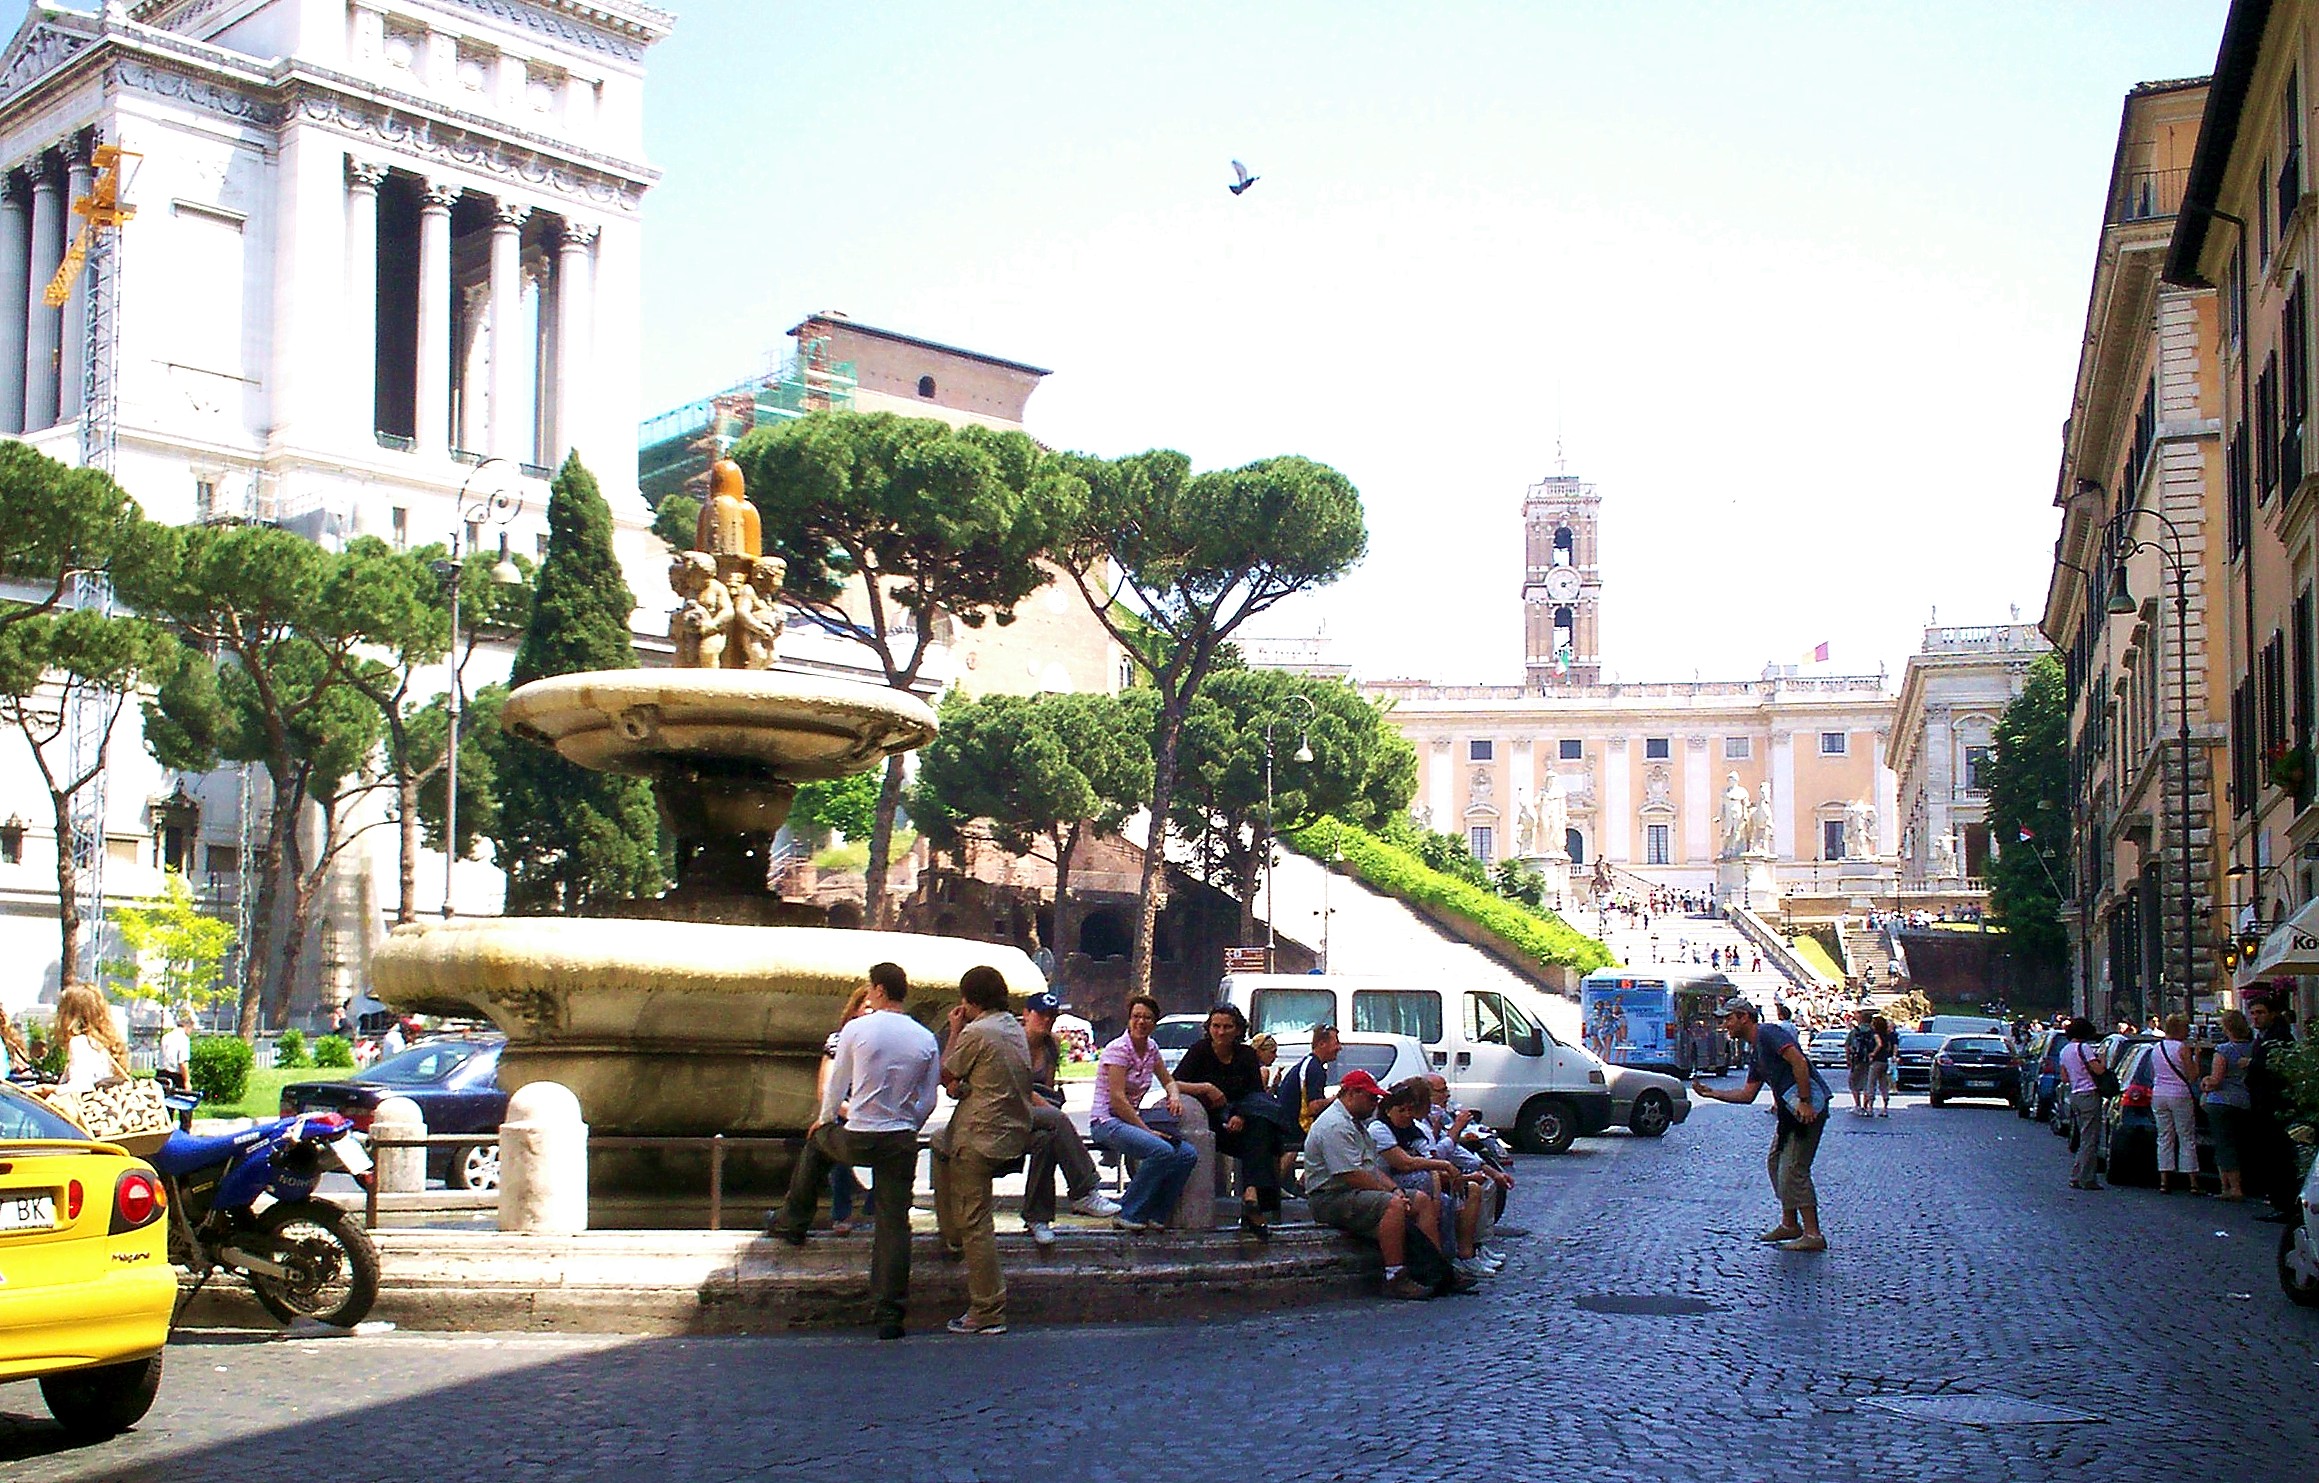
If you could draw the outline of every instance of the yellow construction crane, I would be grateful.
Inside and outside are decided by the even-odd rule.
[[[68,248],[56,272],[44,290],[43,301],[50,308],[62,308],[68,300],[73,284],[84,267],[94,232],[116,230],[135,215],[136,208],[119,202],[124,183],[124,162],[141,159],[141,155],[110,144],[98,144],[91,153],[95,173],[88,193],[72,202],[71,210],[85,218],[84,224]]]

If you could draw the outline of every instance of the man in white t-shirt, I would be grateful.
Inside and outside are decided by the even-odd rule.
[[[156,1061],[157,1078],[181,1091],[190,1089],[190,1040],[195,1018],[190,1009],[179,1011],[176,1021],[161,1038]]]

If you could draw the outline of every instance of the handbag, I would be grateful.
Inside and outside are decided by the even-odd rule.
[[[50,1108],[76,1124],[95,1141],[115,1144],[140,1157],[156,1152],[176,1125],[165,1099],[165,1089],[157,1079],[115,1080],[85,1091],[52,1091],[47,1098]]]
[[[2081,1068],[2087,1071],[2094,1084],[2095,1093],[2105,1099],[2114,1099],[2121,1095],[2122,1088],[2115,1071],[2103,1063],[2093,1062],[2085,1047],[2086,1042],[2080,1042],[2078,1046]]]

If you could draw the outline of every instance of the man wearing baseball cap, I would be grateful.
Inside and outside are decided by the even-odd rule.
[[[1059,1167],[1064,1176],[1072,1211],[1098,1219],[1117,1215],[1119,1206],[1101,1193],[1098,1173],[1082,1139],[1063,1109],[1066,1097],[1059,1083],[1060,1044],[1052,1031],[1063,1006],[1051,991],[1032,995],[1025,1006],[1024,1023],[1032,1066],[1033,1096],[1022,1215],[1027,1230],[1037,1245],[1048,1246],[1054,1243],[1055,1194],[1053,1176]]]
[[[1360,1237],[1375,1237],[1386,1265],[1385,1295],[1395,1298],[1421,1300],[1432,1296],[1431,1289],[1404,1273],[1408,1229],[1413,1220],[1423,1220],[1414,1196],[1399,1190],[1381,1166],[1368,1125],[1382,1099],[1382,1090],[1371,1074],[1355,1068],[1342,1077],[1335,1100],[1314,1120],[1304,1143],[1308,1203],[1314,1220]]]
[[[1762,1024],[1757,1007],[1742,998],[1727,999],[1718,1009],[1726,1035],[1753,1051],[1747,1083],[1729,1093],[1695,1082],[1688,1088],[1693,1094],[1740,1105],[1751,1104],[1767,1083],[1774,1089],[1777,1130],[1766,1168],[1782,1209],[1780,1222],[1757,1238],[1793,1252],[1820,1252],[1828,1248],[1817,1219],[1817,1197],[1810,1170],[1825,1128],[1825,1117],[1833,1092],[1812,1067],[1795,1030],[1785,1023]]]

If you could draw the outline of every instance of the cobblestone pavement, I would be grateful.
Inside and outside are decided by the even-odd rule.
[[[860,1337],[621,1339],[410,1335],[322,1340],[272,1335],[197,1338],[171,1348],[160,1404],[133,1435],[69,1451],[28,1384],[0,1385],[0,1474],[14,1480],[649,1478],[659,1483],[849,1475],[901,1479],[1332,1478],[2033,1480],[2141,1477],[2156,1458],[2207,1459],[2240,1483],[2312,1479],[2319,1454],[2319,1315],[2288,1305],[2272,1278],[2273,1229],[2213,1200],[2067,1190],[2064,1147],[1998,1107],[1929,1108],[1909,1097],[1887,1122],[1837,1114],[1818,1168],[1834,1250],[1820,1257],[1778,1253],[1749,1239],[1769,1220],[1762,1160],[1771,1122],[1763,1111],[1706,1104],[1664,1140],[1590,1139],[1563,1158],[1524,1160],[1507,1271],[1478,1297],[1417,1304],[1354,1302],[1216,1322],[1165,1312],[1140,1325],[1031,1330],[971,1341],[931,1334],[884,1346]],[[1890,1413],[1868,1396],[2030,1400],[2097,1419],[1984,1427]],[[1598,1310],[1621,1296],[1702,1299],[1710,1311],[1672,1315]]]

